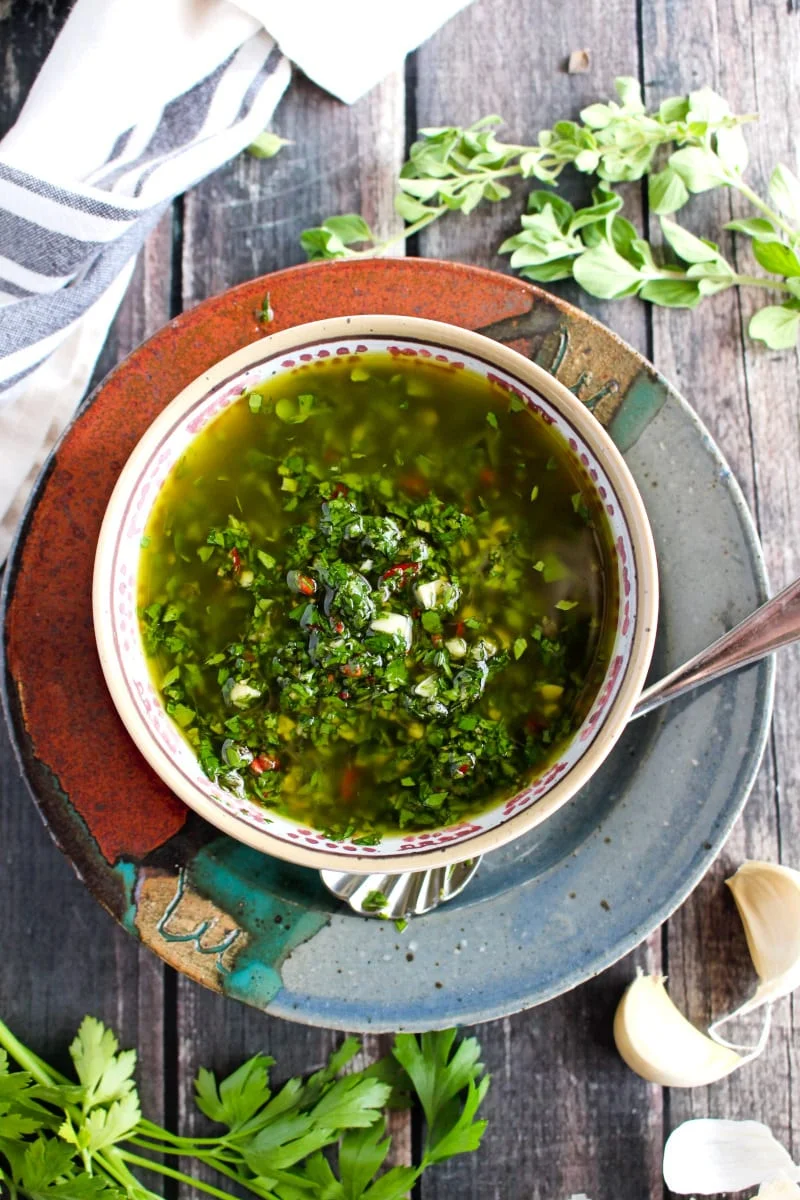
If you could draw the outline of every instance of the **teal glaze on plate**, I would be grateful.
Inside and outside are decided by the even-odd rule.
[[[608,427],[608,432],[620,450],[624,454],[634,445],[666,402],[667,396],[664,380],[645,369],[634,380],[628,389],[622,403],[614,415]]]
[[[225,837],[220,837],[199,851],[188,868],[187,882],[197,893],[210,899],[235,920],[237,926],[227,938],[203,951],[217,956],[222,989],[226,994],[260,1008],[269,1008],[282,989],[281,967],[287,957],[318,934],[330,921],[330,905],[325,912],[325,892],[317,873],[290,866]],[[230,948],[233,952],[231,965],[223,965],[222,955]],[[169,939],[168,923],[163,919],[158,933]],[[193,935],[200,949],[203,931],[195,930]],[[239,951],[236,945],[239,940],[243,945]]]
[[[136,916],[137,908],[135,892],[137,877],[137,870],[135,864],[125,861],[121,861],[112,868],[121,881],[126,902],[126,906],[120,919],[121,923],[128,933],[138,937],[138,931],[136,927]]]

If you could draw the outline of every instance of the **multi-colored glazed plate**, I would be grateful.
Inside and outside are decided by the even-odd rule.
[[[241,286],[177,318],[118,367],[83,407],[38,482],[5,579],[5,705],[26,779],[52,833],[94,895],[134,934],[176,968],[211,987],[287,1019],[352,1030],[418,1029],[484,1020],[540,1003],[594,975],[637,944],[682,901],[715,857],[748,795],[765,743],[772,697],[773,664],[766,661],[633,724],[590,786],[528,836],[488,856],[463,896],[398,932],[392,923],[362,918],[337,905],[314,872],[280,863],[221,835],[187,810],[151,772],[122,727],[103,684],[91,626],[91,575],[97,532],[117,474],[145,428],[174,395],[215,361],[265,334],[258,318],[267,289],[275,315],[271,329],[353,312],[409,313],[475,328],[529,355],[573,389],[612,433],[640,486],[654,530],[661,574],[662,610],[653,676],[663,673],[712,640],[766,597],[766,586],[757,539],[738,488],[708,434],[673,389],[643,359],[583,313],[518,280],[480,270],[424,260],[325,264],[291,269]]]

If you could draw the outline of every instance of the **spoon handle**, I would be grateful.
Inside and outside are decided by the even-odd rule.
[[[799,578],[712,644],[674,671],[645,690],[631,715],[632,720],[695,688],[740,667],[753,663],[780,648],[800,639],[800,580]]]

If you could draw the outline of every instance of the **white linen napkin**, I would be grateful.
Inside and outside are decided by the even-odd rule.
[[[349,104],[361,96],[469,0],[405,0],[401,19],[379,0],[292,0],[77,0],[14,125],[0,143],[0,562],[4,558],[33,480],[86,388],[113,317],[130,280],[138,250],[173,198],[240,152],[266,127],[289,81],[292,60],[314,80]]]

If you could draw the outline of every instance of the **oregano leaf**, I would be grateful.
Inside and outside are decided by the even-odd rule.
[[[800,309],[789,308],[786,304],[779,306],[767,306],[761,309],[751,318],[748,328],[749,335],[754,339],[763,341],[769,348],[777,350],[789,349],[796,345],[800,331]]]

